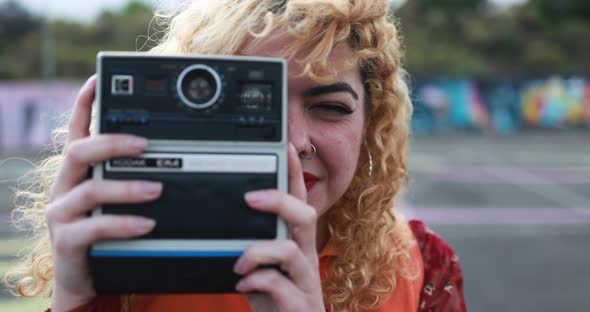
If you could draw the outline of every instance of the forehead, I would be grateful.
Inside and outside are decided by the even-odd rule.
[[[291,35],[286,34],[282,35],[271,34],[262,40],[249,40],[246,44],[241,54],[255,56],[270,57],[285,58],[287,53],[286,51],[290,46],[294,39]],[[342,43],[333,48],[330,52],[327,58],[327,64],[329,69],[339,63],[350,59],[353,53],[352,49],[347,43]],[[293,58],[288,61],[289,78],[294,79],[300,76],[303,71],[305,64],[302,64],[301,59],[308,56],[312,49],[303,49],[296,54]],[[344,72],[338,72],[336,79],[339,80],[358,75],[360,81],[360,76],[357,66],[351,70]]]

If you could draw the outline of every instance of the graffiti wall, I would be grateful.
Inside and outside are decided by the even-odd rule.
[[[438,78],[419,79],[412,83],[412,98],[414,102],[414,112],[412,123],[414,133],[421,134],[444,133],[458,130],[495,132],[501,134],[509,134],[521,129],[532,128],[553,128],[590,127],[590,79],[551,77],[522,81],[496,80],[483,81],[479,80]],[[51,131],[58,125],[64,125],[71,110],[81,82],[59,81],[49,83],[37,82],[0,82],[0,153],[14,153],[40,150],[50,143]]]
[[[71,109],[81,83],[77,82],[58,81],[53,83],[33,82],[0,82],[0,153],[16,153],[40,150],[49,144],[52,130],[59,125],[64,125],[67,120],[67,116]]]
[[[415,111],[412,123],[415,133],[432,133],[463,129],[491,131],[506,135],[522,128],[555,128],[590,127],[590,80],[579,78],[568,78],[553,77],[549,78],[515,82],[506,80],[480,81],[465,79],[442,79],[420,80],[414,83],[413,96]]]
[[[521,96],[521,103],[523,122],[528,125],[547,127],[576,126],[587,124],[590,122],[590,84],[583,79],[571,79],[565,80],[557,78],[552,78],[544,81],[535,81],[528,84],[524,87]]]

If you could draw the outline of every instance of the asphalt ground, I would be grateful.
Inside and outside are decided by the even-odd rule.
[[[407,217],[422,219],[453,246],[460,257],[465,279],[465,293],[469,311],[547,311],[590,311],[587,302],[590,291],[590,188],[590,130],[560,131],[527,131],[509,136],[499,136],[471,133],[416,137],[412,139],[410,153],[410,183],[406,194],[400,198],[400,207]],[[28,162],[0,157],[0,207],[0,271],[4,271],[21,245],[19,237],[9,225],[11,207],[9,202],[15,178],[31,167]],[[11,299],[4,291],[0,297],[0,311],[29,311],[33,305],[26,306]]]
[[[424,220],[450,243],[459,255],[464,273],[467,305],[470,311],[535,311],[542,312],[565,311],[589,311],[590,279],[590,130],[552,132],[544,131],[527,132],[507,137],[465,134],[446,136],[417,137],[413,141],[410,162],[411,180],[407,195],[403,198],[403,210],[408,216]]]

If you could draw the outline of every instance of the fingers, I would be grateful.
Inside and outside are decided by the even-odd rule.
[[[257,243],[250,246],[245,250],[243,255],[239,258],[234,267],[234,271],[238,274],[242,275],[246,275],[252,272],[261,266],[270,264],[279,265],[282,270],[286,272],[296,285],[312,285],[315,280],[313,272],[315,268],[312,268],[307,260],[295,242],[291,240],[280,240],[278,241],[270,241]]]
[[[47,212],[47,218],[48,224],[63,223],[67,223],[79,218],[92,209],[101,204],[120,203],[138,203],[153,200],[159,197],[162,191],[162,183],[143,181],[120,181],[98,180],[89,180],[82,183],[71,191],[51,204]]]
[[[54,183],[52,191],[52,198],[55,198],[68,191],[78,184],[86,176],[88,168],[94,164],[112,158],[138,155],[142,152],[147,144],[146,140],[136,136],[116,134],[110,135],[99,135],[92,137],[88,137],[74,141],[68,147],[66,154],[66,158],[60,171]]]
[[[301,291],[283,275],[276,270],[272,269],[261,269],[240,280],[236,286],[236,290],[243,293],[254,292],[260,292],[269,294],[278,307],[280,312],[282,307],[289,307],[290,309],[294,309],[294,305],[300,304],[297,300],[297,298],[302,298]],[[288,302],[290,299],[296,302]]]
[[[91,118],[92,104],[94,98],[96,83],[96,75],[92,75],[86,82],[79,91],[68,127],[69,131],[69,141],[73,141],[85,137],[89,136],[89,130]]]
[[[305,256],[309,259],[317,259],[316,240],[316,231],[317,213],[315,209],[295,197],[276,190],[263,190],[261,191],[246,192],[245,199],[249,206],[258,210],[276,214],[287,222],[289,228],[294,240],[298,243]]]
[[[277,190],[264,190],[245,193],[245,200],[250,207],[262,211],[275,214],[285,220],[288,225],[290,233],[294,240],[281,240],[256,243],[248,247],[235,264],[234,271],[239,274],[245,275],[236,286],[236,290],[243,293],[259,293],[264,294],[256,297],[248,294],[248,299],[252,307],[259,307],[262,312],[275,305],[279,311],[308,311],[310,307],[323,308],[319,272],[319,266],[316,245],[316,233],[317,211],[312,207],[306,204],[307,195],[300,161],[293,145],[289,143],[288,156],[289,195]],[[279,265],[282,270],[289,274],[284,275],[275,269],[259,268],[265,265]],[[269,295],[274,303],[270,303],[265,300],[265,295]]]
[[[289,143],[288,154],[288,170],[289,192],[291,194],[302,201],[306,202],[307,198],[307,191],[306,189],[300,160],[293,144]]]
[[[99,240],[118,239],[130,238],[146,234],[154,228],[155,224],[154,220],[146,218],[133,216],[102,215],[90,218],[84,218],[72,223],[64,224],[52,232],[52,239],[53,247],[59,255],[78,255],[81,251],[85,251],[91,245]]]
[[[152,230],[155,225],[155,221],[144,217],[134,216],[101,215],[90,218],[84,218],[84,213],[100,204],[117,203],[135,203],[144,202],[156,199],[162,192],[162,184],[145,181],[123,181],[89,180],[76,187],[69,193],[53,202],[48,209],[46,217],[50,232],[53,246],[59,255],[69,254],[73,257],[96,241],[108,239],[120,239],[134,237],[145,234]]]

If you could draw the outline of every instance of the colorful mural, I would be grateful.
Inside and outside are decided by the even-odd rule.
[[[415,109],[412,124],[415,133],[433,133],[461,129],[466,129],[495,132],[501,134],[509,134],[521,128],[553,128],[590,127],[590,81],[582,78],[568,78],[553,77],[545,79],[540,79],[515,82],[505,80],[483,81],[464,79],[432,79],[428,81],[419,81],[414,84],[413,96]]]
[[[67,114],[71,109],[81,83],[64,81],[57,81],[52,83],[34,82],[0,82],[0,153],[11,152],[20,152],[35,151],[47,146],[50,142],[52,130],[59,125],[64,125],[67,120]]]
[[[524,128],[551,128],[590,127],[590,80],[582,78],[549,77],[544,79],[535,79],[523,81],[495,80],[483,81],[479,80],[439,78],[419,79],[413,83],[412,94],[414,105],[414,113],[412,121],[413,132],[417,134],[443,133],[457,130],[494,132],[500,134],[509,134]],[[27,82],[0,82],[0,153],[36,151],[50,144],[51,131],[58,125],[64,125],[81,83],[70,81],[57,81],[49,83],[35,81]]]
[[[418,83],[414,91],[413,98],[415,109],[413,121],[414,130],[421,132],[442,132],[457,129],[487,128],[490,121],[490,117],[480,90],[474,82],[469,80],[440,80],[432,82]]]
[[[578,78],[566,79],[562,79],[558,77],[554,77],[547,80],[535,81],[530,83],[524,87],[521,96],[523,122],[531,126],[553,127],[572,126],[578,126],[586,124],[590,121],[590,97],[588,97],[590,88],[590,84],[583,79]]]

